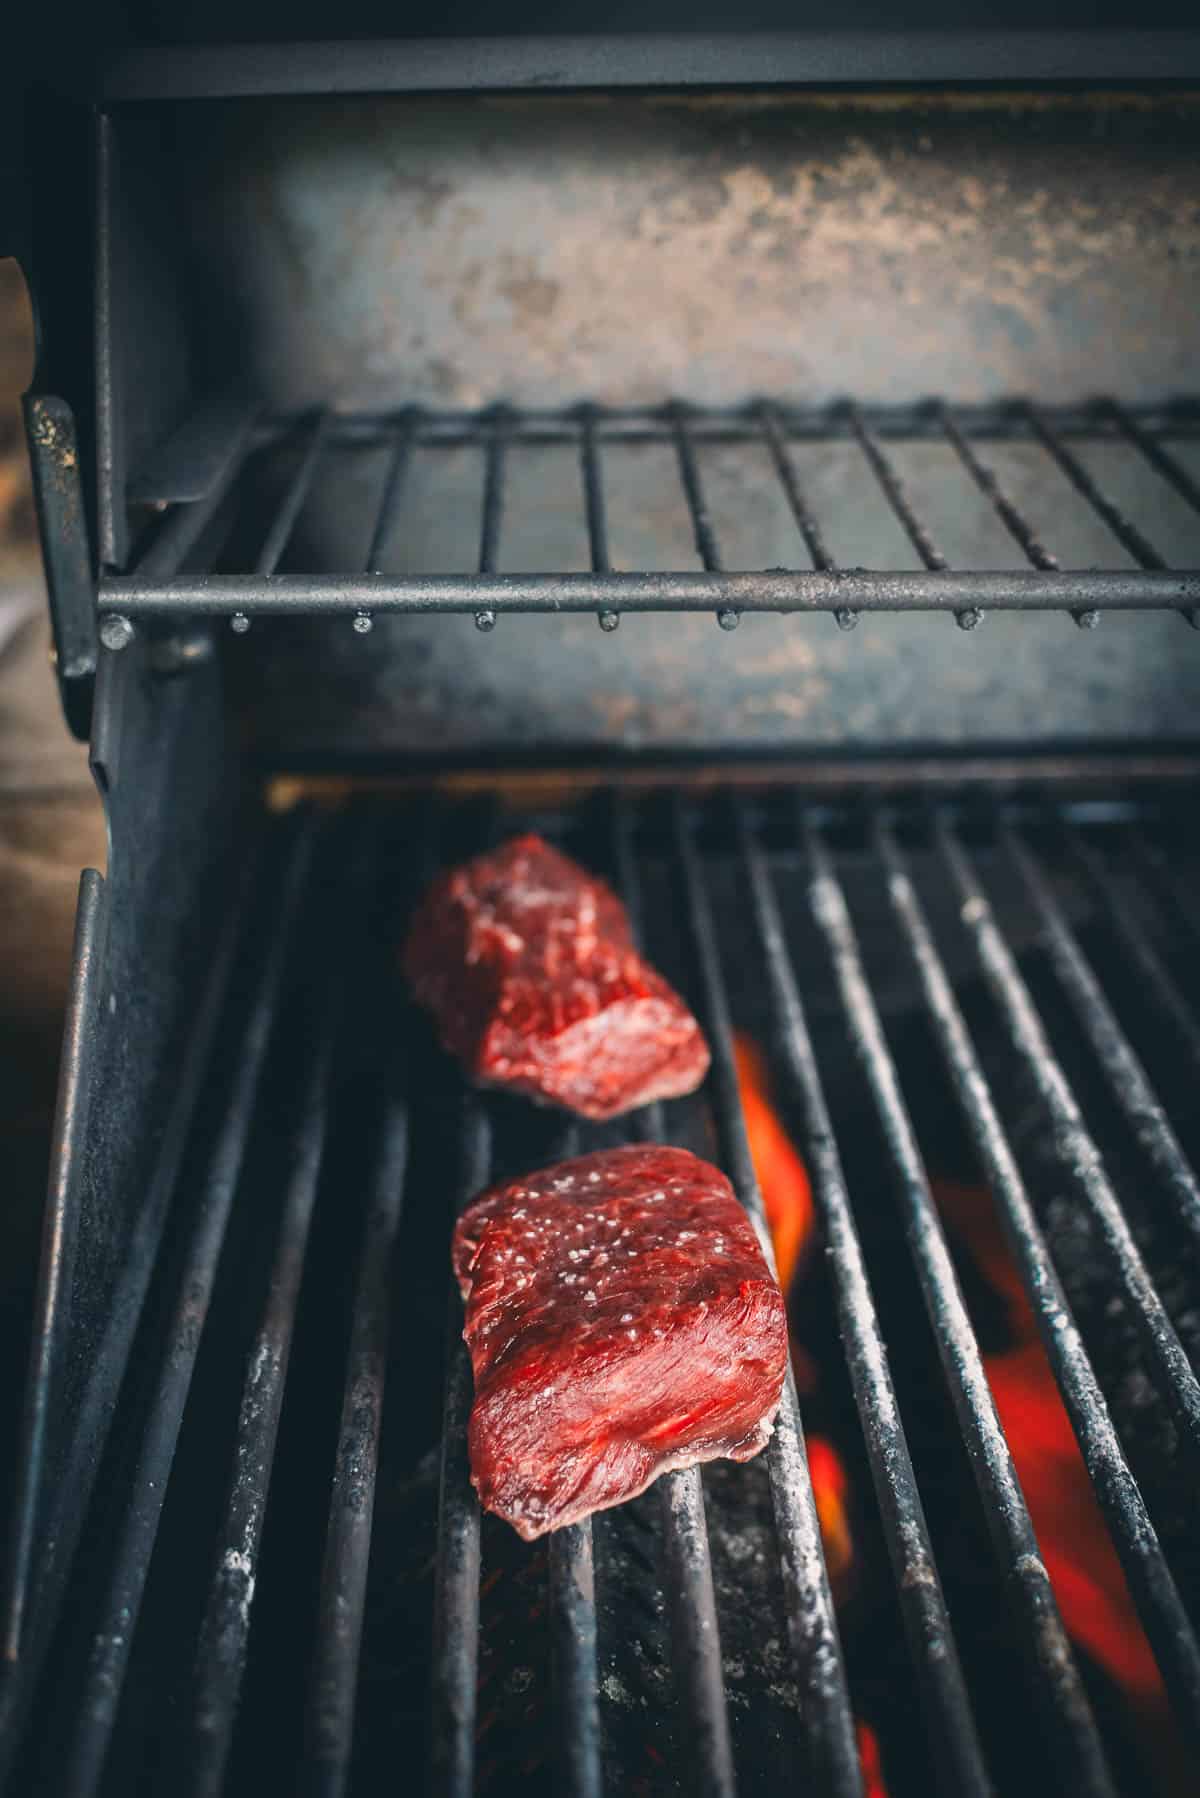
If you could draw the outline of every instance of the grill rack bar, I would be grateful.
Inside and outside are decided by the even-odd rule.
[[[844,892],[816,821],[802,812],[799,824],[810,870],[809,906],[830,954],[851,1039],[869,1085],[901,1188],[905,1230],[961,1431],[970,1448],[972,1465],[997,1557],[1004,1569],[1031,1667],[1039,1671],[1038,1697],[1067,1789],[1107,1796],[1116,1789],[1035,1536],[1008,1444],[1002,1430],[976,1338],[935,1207],[914,1130],[866,971]]]
[[[653,442],[670,445],[674,440],[674,412],[684,401],[655,405],[612,405],[587,400],[564,407],[508,407],[512,445],[578,444],[589,418],[600,446]],[[707,407],[686,403],[691,435],[698,444],[753,443],[761,439],[761,407],[768,404],[787,439],[796,442],[856,441],[844,399],[812,407],[759,396],[734,405]],[[429,448],[480,445],[482,424],[496,408],[440,408],[407,405],[397,408],[330,413],[331,440],[342,445],[389,442],[410,413],[416,420],[418,445]],[[1045,408],[1061,438],[1119,440],[1118,410],[1154,442],[1200,442],[1200,400],[1183,400],[1162,406],[1116,407],[1115,400],[1099,398],[1088,403]],[[937,409],[945,402],[935,396],[913,402],[887,403],[857,402],[860,415],[876,436],[885,441],[945,441]],[[954,404],[954,417],[970,440],[1034,441],[1023,400],[999,399],[990,402]],[[252,445],[265,448],[312,414],[292,412],[266,416],[256,424]]]
[[[403,417],[395,439],[363,570],[369,574],[379,572],[384,551],[396,525],[415,442],[418,414],[410,408]]]
[[[499,404],[475,413],[434,414],[409,406],[396,413],[322,414],[318,422],[327,446],[389,445],[395,470],[417,448],[479,447],[483,457],[480,547],[474,574],[382,574],[377,567],[400,492],[386,479],[366,573],[275,575],[266,543],[253,576],[225,567],[205,575],[183,574],[178,539],[191,549],[200,532],[182,522],[223,496],[175,507],[158,538],[127,571],[102,576],[99,610],[129,618],[192,608],[203,613],[472,611],[489,630],[500,611],[597,611],[610,631],[622,610],[698,610],[736,614],[744,610],[834,612],[848,623],[858,611],[950,610],[970,629],[987,609],[1060,609],[1091,625],[1101,609],[1169,609],[1200,617],[1200,570],[1172,570],[1141,528],[1104,493],[1069,444],[1072,437],[1126,445],[1195,511],[1200,488],[1180,462],[1161,447],[1160,437],[1200,432],[1200,416],[1187,407],[1135,415],[1108,401],[1051,411],[1024,402],[952,407],[945,399],[885,409],[847,401],[807,411],[762,398],[742,406],[711,411],[677,402],[659,408],[606,409],[587,403],[558,411],[525,411]],[[592,567],[586,575],[543,570],[512,577],[500,572],[507,458],[515,446],[560,445],[580,457],[582,506]],[[601,451],[642,443],[673,446],[700,569],[652,574],[616,569],[599,468]],[[790,456],[791,444],[857,442],[872,476],[923,564],[919,571],[837,568]],[[734,443],[765,446],[776,483],[813,567],[730,572],[724,565],[701,466],[702,447]],[[1029,565],[1009,570],[952,569],[886,448],[887,442],[949,442],[970,480],[984,493]],[[1090,509],[1138,566],[1067,570],[973,447],[984,440],[1029,444],[1065,473]],[[294,425],[279,418],[262,425],[253,441],[262,449],[280,442]]]
[[[1108,1474],[1112,1477],[1114,1489],[1107,1505],[1099,1480],[1096,1476],[1095,1453],[1089,1455],[1083,1434],[1079,1437],[1101,1501],[1105,1508],[1110,1532],[1124,1559],[1129,1544],[1123,1540],[1123,1532],[1128,1531],[1133,1537],[1138,1552],[1143,1558],[1140,1575],[1146,1588],[1153,1593],[1149,1602],[1145,1602],[1145,1593],[1138,1590],[1139,1571],[1136,1565],[1128,1567],[1131,1586],[1147,1625],[1156,1657],[1165,1674],[1175,1709],[1184,1723],[1195,1727],[1197,1695],[1195,1645],[1186,1616],[1182,1616],[1182,1629],[1178,1628],[1181,1618],[1178,1612],[1173,1616],[1171,1607],[1177,1600],[1169,1570],[1162,1563],[1161,1551],[1153,1536],[1153,1527],[1146,1518],[1145,1533],[1142,1524],[1144,1510],[1139,1509],[1141,1501],[1114,1438],[1110,1445],[1107,1438],[1111,1433],[1111,1422],[1105,1413],[1100,1414],[1098,1426],[1096,1417],[1089,1419],[1090,1428],[1098,1429],[1100,1447],[1103,1455],[1108,1455],[1111,1448],[1115,1448],[1116,1460],[1106,1462]],[[749,830],[752,849],[762,857],[768,852],[764,844],[760,849],[760,836],[756,826],[752,828],[747,824],[748,808],[743,801],[734,845],[735,851],[740,851],[740,859],[737,864],[745,875],[744,842]],[[694,835],[689,834],[689,845],[692,858],[692,875],[698,874],[703,884],[700,894],[702,902],[707,900],[708,849],[699,849]],[[688,1681],[691,1677],[690,1669],[682,1665],[677,1651],[674,1656],[676,1674],[680,1681],[680,1690],[682,1701],[682,1714],[689,1729],[693,1728],[693,1713],[689,1707],[690,1702],[685,1695]],[[730,1145],[737,1142],[731,1131],[729,1119],[720,1109],[721,1102],[718,1089],[716,1113],[722,1139],[723,1158],[729,1167],[735,1166],[730,1154]],[[715,1665],[718,1680],[714,1691],[710,1686],[710,1697],[714,1715],[724,1717],[722,1688],[720,1682],[720,1655],[718,1644],[714,1662],[711,1656],[708,1663],[710,1668]],[[990,846],[1002,852],[1006,851],[1005,832],[1023,835],[1020,825],[1005,825],[1002,820],[999,829],[994,826],[989,841]],[[661,1131],[663,1119],[660,1108],[655,1108],[643,1119],[636,1120],[639,1133]],[[677,830],[685,821],[691,833],[691,822],[696,816],[695,807],[698,801],[689,801],[687,813],[683,809],[683,802],[676,800],[676,820]],[[673,1600],[679,1592],[687,1596],[692,1589],[690,1576],[677,1584],[673,1578],[668,1577],[667,1588],[668,1601]],[[1022,1268],[1024,1283],[1036,1307],[1040,1290],[1018,1252],[1018,1261]],[[673,866],[677,875],[682,874],[690,900],[692,890],[687,886],[689,869],[679,852],[680,845],[677,839]],[[570,1740],[569,1717],[575,1708],[572,1701],[562,1706],[558,1721],[563,1727],[564,1741]],[[729,1023],[728,991],[722,986],[717,993],[718,1004],[717,1011]],[[882,865],[887,869],[887,856],[883,854],[882,840],[878,833],[873,836],[869,834],[869,842],[882,859]],[[819,1183],[820,1167],[818,1159],[809,1146],[806,1157],[813,1172],[815,1183]],[[1023,800],[1011,815],[1007,810],[1004,815],[1036,819],[1037,813],[1031,813]],[[711,946],[720,956],[724,954],[723,945],[718,946],[715,934],[715,918],[709,905],[709,916],[712,927]],[[471,1195],[484,1180],[486,1173],[486,1167],[473,1178],[464,1190]],[[316,1790],[338,1789],[325,1785],[323,1772],[316,1770],[313,1775],[313,1783]],[[619,873],[621,866],[620,847],[621,839],[619,831],[615,836],[613,858]],[[1123,842],[1135,828],[1118,818],[1117,826]],[[947,812],[940,821],[940,827],[949,829],[957,842],[957,827],[951,825],[950,816]],[[591,1606],[588,1595],[585,1590],[580,1614],[586,1624]],[[700,1502],[700,1515],[703,1516],[703,1502],[700,1479],[697,1474],[694,1479],[695,1493]],[[1082,1357],[1081,1368],[1085,1377],[1092,1375],[1086,1352],[1081,1350]],[[369,1542],[369,1521],[364,1534],[359,1538],[361,1551],[364,1556]],[[354,1671],[353,1663],[342,1663],[349,1680],[352,1695]],[[1071,1409],[1066,1385],[1056,1365],[1055,1371],[1059,1378],[1059,1385]],[[478,1620],[478,1568],[475,1569],[475,1616]],[[704,938],[695,943],[703,974],[704,970],[702,951]],[[635,903],[631,908],[631,916],[636,924],[638,920],[638,908]],[[468,1504],[478,1512],[468,1487],[466,1494]],[[344,1739],[348,1741],[352,1717],[346,1721]],[[486,1112],[478,1106],[485,1131],[487,1127]],[[1070,1353],[1073,1346],[1069,1337],[1062,1346]],[[940,961],[935,944],[933,951],[934,965],[938,965]],[[694,907],[689,907],[689,923],[694,924]],[[664,1484],[663,1496],[665,1509],[668,1495]],[[466,1402],[469,1406],[469,1379],[466,1391]],[[880,1501],[879,1510],[886,1517],[884,1505]],[[378,1159],[376,1164],[377,1174],[382,1180]],[[708,985],[701,983],[705,994],[709,993]],[[637,871],[635,862],[633,866],[635,886]],[[310,823],[304,829],[311,833],[313,827]],[[103,1769],[103,1747],[99,1765]],[[313,1719],[310,1713],[309,1724],[313,1729]],[[1005,1144],[1001,1125],[1001,1144]],[[327,1550],[326,1568],[328,1572],[329,1559]],[[360,1271],[365,1265],[360,1258]],[[473,1694],[474,1684],[472,1675],[471,1689]],[[723,1790],[719,1785],[710,1789]],[[365,1243],[359,1257],[365,1253]],[[706,802],[705,817],[709,815]],[[717,1044],[714,1030],[714,1049]],[[467,1137],[472,1133],[468,1125]],[[302,879],[302,885],[307,885],[307,881]],[[997,928],[1003,929],[998,920]],[[556,1650],[556,1659],[560,1658]]]
[[[789,1364],[775,1430],[766,1451],[793,1653],[802,1692],[816,1777],[834,1798],[862,1798],[863,1784],[837,1622],[823,1554],[794,1377]],[[687,814],[678,798],[674,805],[674,855],[680,872],[712,1056],[710,1083],[722,1159],[740,1200],[753,1221],[770,1266],[774,1257],[740,1101],[733,1047],[732,1020],[713,917]]]
[[[934,820],[935,841],[951,883],[961,900],[963,921],[974,942],[981,970],[1006,1024],[1011,1040],[1032,1074],[1038,1092],[1053,1122],[1055,1151],[1087,1201],[1150,1355],[1162,1378],[1164,1391],[1179,1425],[1182,1443],[1194,1457],[1200,1445],[1200,1385],[1148,1272],[1092,1136],[986,896],[966,854],[942,812]]]
[[[485,470],[478,572],[485,575],[495,573],[503,517],[505,456],[510,430],[510,421],[507,409],[497,408],[488,417]]]
[[[596,435],[595,408],[587,407],[582,410],[580,444],[581,468],[592,571],[600,573],[611,572],[612,566],[609,546],[606,507]]]
[[[1187,470],[1148,433],[1144,425],[1125,407],[1115,400],[1109,402],[1108,409],[1122,432],[1141,452],[1144,457],[1175,489],[1194,510],[1200,512],[1200,486]]]
[[[689,418],[684,408],[676,406],[672,413],[675,443],[682,485],[687,503],[697,550],[703,567],[708,572],[722,572],[723,565],[705,496]]]
[[[702,1478],[698,1467],[669,1472],[659,1483],[666,1566],[666,1582],[677,1690],[685,1715],[696,1792],[706,1798],[732,1798],[736,1785]],[[641,883],[632,846],[633,821],[629,805],[618,799],[612,808],[611,853],[617,887],[626,906],[635,942],[644,942],[644,919]],[[640,1139],[658,1143],[666,1139],[664,1106],[657,1100],[633,1116]]]
[[[548,1544],[552,1675],[559,1700],[557,1711],[557,1750],[560,1787],[573,1798],[599,1798],[602,1788],[597,1660],[597,1634],[593,1526],[589,1517],[552,1533]],[[582,1127],[571,1121],[561,1130],[549,1160],[568,1159],[580,1153]]]
[[[964,1795],[991,1792],[984,1763],[889,1367],[888,1353],[878,1318],[818,1065],[771,880],[742,802],[736,809],[739,851],[751,899],[757,941],[767,971],[775,1028],[785,1069],[800,1100],[805,1126],[803,1145],[836,1292],[838,1320],[912,1658],[948,1789]]]
[[[1072,823],[1064,820],[1060,828],[1071,860],[1095,898],[1102,919],[1134,963],[1145,985],[1196,1070],[1200,1074],[1200,1027],[1184,997],[1116,883],[1106,877],[1100,861]]]
[[[101,614],[132,619],[173,616],[182,610],[207,616],[342,615],[362,612],[419,614],[458,613],[588,613],[607,608],[638,613],[710,612],[725,605],[740,612],[833,613],[842,608],[874,613],[936,612],[971,608],[1017,611],[1069,611],[1078,607],[1131,611],[1200,609],[1200,573],[1166,571],[878,571],[840,568],[835,570],[644,574],[616,572],[605,574],[384,576],[284,575],[265,580],[238,574],[187,575],[162,584],[136,575],[102,577],[97,598]]]
[[[226,1111],[214,1143],[200,1203],[194,1220],[184,1273],[163,1356],[163,1364],[145,1424],[128,1507],[116,1547],[62,1785],[63,1798],[87,1798],[98,1789],[117,1712],[165,1496],[233,1201],[240,1178],[254,1111],[288,967],[288,958],[312,860],[314,827],[309,819],[293,843],[285,874],[277,931],[265,962],[244,1035]]]
[[[834,571],[837,565],[826,544],[819,525],[801,488],[788,451],[778,409],[767,402],[762,402],[759,412],[761,427],[768,450],[795,521],[816,569],[828,572]]]
[[[1114,1099],[1124,1112],[1135,1135],[1171,1195],[1181,1223],[1200,1247],[1200,1186],[1140,1060],[1117,1019],[1029,845],[1013,826],[1002,820],[997,825],[998,838],[1019,873],[1043,927],[1042,943],[1054,972],[1104,1072]]]
[[[305,1790],[314,1798],[340,1798],[346,1789],[353,1748],[353,1731],[385,1385],[393,1274],[392,1259],[405,1191],[409,1145],[406,1056],[398,1050],[385,1080],[387,1096],[373,1181],[362,1236],[336,1462],[331,1498],[308,1715]]]
[[[1135,863],[1142,874],[1160,895],[1175,916],[1182,920],[1185,928],[1194,940],[1200,941],[1200,904],[1192,890],[1181,885],[1160,845],[1151,839],[1142,827],[1136,825],[1126,834]]]
[[[1195,1738],[1200,1739],[1200,1648],[1132,1472],[1124,1456],[1107,1405],[1035,1215],[1027,1191],[905,859],[888,823],[877,817],[872,835],[886,873],[889,899],[921,982],[926,1006],[957,1099],[998,1209],[1057,1385],[1147,1633],[1179,1714]]]
[[[1068,448],[1042,408],[1027,402],[1025,410],[1035,433],[1075,488],[1103,520],[1124,549],[1145,569],[1165,569],[1165,561],[1136,525],[1128,519],[1102,489],[1075,453]]]
[[[466,1432],[474,1392],[469,1354],[461,1335],[462,1307],[456,1287],[451,1280],[447,1328],[448,1347],[444,1403],[433,1613],[429,1791],[452,1798],[470,1798],[474,1781],[476,1695],[478,1661],[480,1554],[480,1512],[470,1482]],[[491,1160],[491,1129],[485,1108],[473,1097],[463,1107],[456,1214],[487,1184]]]
[[[314,481],[318,464],[330,434],[330,413],[321,410],[307,428],[307,440],[301,460],[285,492],[262,545],[256,564],[256,573],[261,576],[273,575],[287,546]]]
[[[331,1114],[336,1050],[345,1004],[349,933],[343,933],[341,953],[328,956],[311,1027],[312,1041],[289,1157],[288,1181],[264,1306],[246,1367],[238,1417],[234,1463],[218,1542],[217,1557],[197,1649],[187,1756],[181,1787],[199,1798],[219,1798],[230,1751],[249,1638],[261,1540],[286,1385],[299,1296],[318,1193]],[[364,858],[360,843],[348,881],[349,894],[356,898],[363,882]]]
[[[853,432],[887,501],[926,568],[931,572],[944,573],[949,569],[949,564],[929,529],[917,514],[912,504],[904,481],[866,422],[860,409],[852,403],[848,407],[848,414]]]
[[[595,408],[585,405],[580,412],[580,470],[586,518],[590,565],[593,572],[604,574],[612,571],[603,480],[595,428]],[[601,628],[609,632],[619,626],[619,615],[610,608],[602,608],[597,615]]]
[[[549,1541],[551,1639],[553,1672],[558,1699],[558,1746],[561,1789],[577,1798],[598,1798],[601,1790],[598,1699],[596,1673],[596,1628],[593,1532],[590,1518],[553,1533]]]
[[[983,462],[964,433],[950,407],[942,402],[937,408],[939,420],[948,440],[978,488],[991,502],[996,512],[1033,567],[1049,572],[1056,571],[1060,565],[1057,558],[1042,544],[1032,527],[1005,491],[993,469]]]

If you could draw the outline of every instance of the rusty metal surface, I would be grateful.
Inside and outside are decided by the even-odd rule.
[[[254,693],[256,741],[264,753],[322,757],[610,747],[633,752],[664,746],[692,750],[771,748],[794,745],[869,747],[1068,739],[1195,740],[1198,645],[1177,619],[1112,614],[1096,632],[1080,633],[1066,617],[1009,614],[968,635],[946,618],[886,616],[843,636],[825,618],[746,618],[733,640],[704,617],[643,617],[626,621],[615,636],[604,635],[587,619],[512,618],[483,638],[467,617],[442,618],[422,627],[383,619],[367,639],[353,634],[347,621],[331,627],[290,620],[260,627],[271,651],[235,640],[230,649]]]
[[[283,404],[558,403],[588,394],[607,402],[684,396],[720,404],[761,389],[814,401],[851,391],[865,400],[900,400],[939,390],[965,401],[1016,390],[1063,402],[1100,388],[1134,399],[1170,394],[1195,377],[1200,256],[1200,112],[1194,99],[1057,106],[1041,101],[768,100],[407,100],[214,106],[188,124],[177,173],[203,252],[198,265],[238,306],[255,373]]]

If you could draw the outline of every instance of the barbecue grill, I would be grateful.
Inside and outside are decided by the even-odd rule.
[[[27,419],[65,710],[90,747],[110,826],[108,872],[85,871],[4,1605],[0,1784],[6,1792],[369,1793],[420,1778],[436,1793],[1059,1792],[1185,1791],[1200,1725],[1198,942],[1194,630],[1200,623],[1200,404],[1186,390],[1195,368],[1200,37],[1170,30],[285,42],[248,20],[181,24],[182,49],[133,40],[39,104],[33,143],[91,141],[97,185],[89,202],[77,158],[33,158],[35,212],[22,244],[44,330]],[[454,1214],[490,1179],[631,1139],[674,1141],[718,1161],[769,1244],[737,1042],[761,1049],[774,1111],[808,1171],[815,1222],[791,1300],[794,1361],[773,1441],[756,1462],[671,1473],[638,1499],[528,1546],[476,1506],[465,1456],[472,1381],[447,1254]],[[409,912],[435,870],[531,828],[613,881],[644,947],[702,1018],[714,1063],[701,1092],[599,1127],[466,1087],[403,992],[397,956]],[[1033,1425],[1004,1397],[1017,1364],[1045,1368]],[[72,278],[87,233],[94,281]]]

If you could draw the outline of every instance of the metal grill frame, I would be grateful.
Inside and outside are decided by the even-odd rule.
[[[887,1145],[911,1254],[1030,1666],[1041,1667],[1046,1747],[1069,1790],[1105,1794],[1115,1790],[983,1371],[828,836],[828,804],[798,790],[795,839],[804,848],[807,902]],[[917,1688],[956,1791],[990,1791],[753,792],[728,786],[735,862],[765,973],[781,1070],[804,1121],[800,1147],[813,1178],[853,1394],[868,1453]],[[1068,1415],[1178,1718],[1189,1739],[1200,1739],[1200,1647],[1076,1326],[892,819],[898,802],[875,795],[867,833],[930,1025],[998,1207]],[[65,1786],[74,1798],[99,1790],[210,1294],[232,1207],[313,850],[313,818],[288,828],[274,938],[247,1015],[133,1485],[138,1497],[114,1546],[84,1692],[70,1731]],[[388,1315],[387,1249],[394,1240],[404,1189],[409,1129],[403,1056],[388,1071],[375,1175],[364,1211],[306,1725],[308,1781],[314,1793],[347,1791],[382,1411]],[[336,967],[328,971],[325,1021],[314,1035],[270,1289],[244,1394],[223,1552],[200,1636],[190,1766],[195,1792],[219,1793],[238,1705],[252,1624],[254,1572],[325,1126]],[[1115,1287],[1133,1304],[1158,1390],[1173,1408],[1185,1461],[1200,1448],[1200,1388],[1135,1245],[1100,1156],[990,902],[951,798],[929,791],[929,836],[1018,1059],[1035,1074],[1060,1165],[1097,1224]],[[465,1438],[471,1391],[459,1302],[451,1288],[432,1659],[431,1777],[435,1791],[472,1790],[479,1615],[480,1516],[468,1479]],[[794,1387],[790,1383],[768,1461],[797,1676],[815,1776],[829,1792],[855,1794],[862,1788],[833,1603],[826,1578]],[[989,831],[1027,896],[1055,979],[1117,1101],[1129,1110],[1146,1160],[1194,1240],[1197,1179],[1053,890],[1028,826],[1037,810],[996,797]],[[679,1706],[694,1759],[692,1790],[731,1795],[736,1789],[701,1481],[696,1469],[661,1483],[664,1565]],[[669,845],[713,1063],[708,1090],[723,1163],[770,1253],[734,1072],[728,970],[711,905],[696,808],[713,802],[680,788]],[[558,1728],[558,1790],[595,1798],[602,1790],[593,1553],[590,1522],[551,1541],[550,1627]],[[617,789],[607,858],[637,928],[642,917],[633,789]],[[491,1149],[487,1105],[464,1095],[458,1203],[486,1182]],[[7,1695],[0,1784],[15,1752],[15,1730],[32,1695],[45,1638],[43,1619]],[[1104,882],[1091,850],[1073,843],[1069,810],[1052,789],[1041,796],[1081,876]],[[1156,872],[1161,903],[1174,903],[1169,864],[1140,824],[1122,831],[1140,849],[1135,869]],[[219,1000],[247,913],[251,868],[212,978]],[[635,1135],[657,1141],[665,1131],[661,1106],[635,1119]],[[1175,989],[1146,988],[1151,1008],[1169,1024]],[[1118,928],[1148,949],[1143,927],[1131,907]],[[578,1148],[579,1128],[564,1133],[561,1153]]]
[[[1200,623],[1200,570],[1170,568],[1159,550],[1103,489],[1073,447],[1088,440],[1121,445],[1200,515],[1200,485],[1169,447],[1200,432],[1195,406],[1131,410],[1110,399],[1075,408],[1047,409],[1025,400],[958,408],[944,400],[887,408],[842,404],[811,410],[762,399],[724,412],[687,407],[604,409],[586,403],[551,413],[495,406],[473,413],[315,414],[303,419],[255,420],[249,401],[191,419],[131,485],[136,498],[168,512],[126,572],[104,574],[98,587],[103,639],[111,649],[128,643],[137,619],[188,614],[230,617],[241,631],[255,615],[349,614],[363,631],[377,613],[471,613],[484,631],[504,612],[596,613],[602,629],[615,629],[623,612],[711,611],[730,630],[744,611],[830,613],[844,630],[866,612],[949,611],[963,629],[974,629],[988,610],[1065,611],[1083,628],[1094,628],[1103,609],[1175,610],[1194,626]],[[483,461],[480,540],[474,573],[403,576],[378,571],[395,526],[412,449],[478,447]],[[604,451],[646,442],[673,447],[700,567],[692,572],[639,573],[613,569],[603,482]],[[875,484],[924,565],[916,571],[838,567],[800,482],[789,445],[856,441]],[[520,446],[557,447],[577,462],[591,572],[500,573],[507,456]],[[322,574],[278,571],[323,457],[340,447],[387,446],[391,456],[362,569]],[[779,484],[811,567],[730,572],[706,498],[700,450],[730,443],[761,448],[764,478]],[[1019,554],[1011,571],[953,568],[917,509],[889,452],[893,444],[932,441],[948,445],[991,505]],[[1066,569],[998,481],[981,445],[1014,440],[1035,445],[1063,473],[1133,567]],[[300,462],[266,529],[252,572],[195,572],[189,562],[205,533],[228,527],[250,454],[283,444],[300,445]]]

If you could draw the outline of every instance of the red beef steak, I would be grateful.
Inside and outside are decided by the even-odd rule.
[[[636,953],[625,909],[608,886],[535,835],[525,835],[483,854],[437,880],[419,906],[403,954],[404,971],[420,1003],[433,1013],[443,1045],[462,1061],[473,1081],[505,1087],[597,1120],[696,1089],[707,1071],[710,1056],[698,1023],[672,987]]]
[[[634,1145],[590,1154],[493,1187],[468,1206],[454,1232],[453,1265],[465,1302],[465,1335],[474,1368],[475,1396],[468,1433],[472,1479],[482,1503],[529,1540],[635,1496],[664,1472],[724,1456],[741,1462],[759,1453],[770,1437],[786,1371],[788,1340],[784,1301],[751,1224],[722,1173],[685,1150]]]

